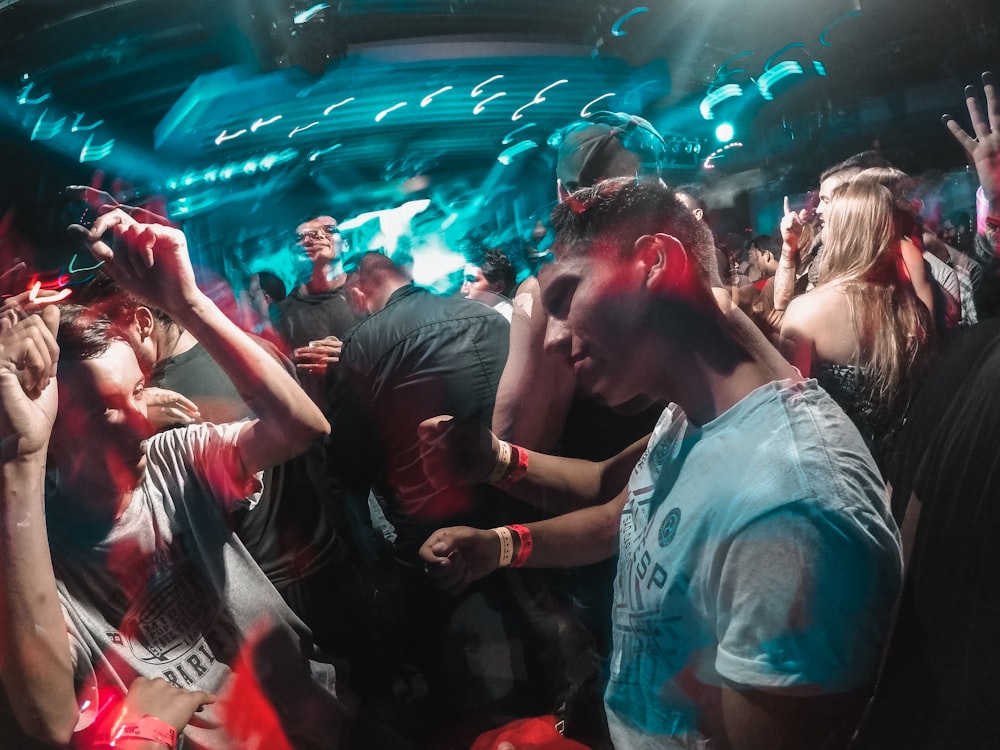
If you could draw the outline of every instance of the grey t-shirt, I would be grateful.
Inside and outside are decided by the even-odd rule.
[[[295,748],[328,748],[344,730],[346,709],[336,696],[334,666],[315,661],[310,632],[288,607],[232,531],[227,520],[227,506],[245,500],[260,484],[245,475],[235,442],[244,423],[221,425],[204,424],[160,433],[147,442],[148,471],[124,513],[109,529],[60,523],[59,503],[72,502],[72,497],[56,496],[47,505],[50,543],[61,602],[68,627],[77,678],[82,729],[93,720],[95,709],[105,703],[108,692],[124,691],[135,677],[162,678],[181,688],[214,692],[219,700],[193,716],[184,733],[185,747],[209,750],[281,746],[274,737],[279,730]]]

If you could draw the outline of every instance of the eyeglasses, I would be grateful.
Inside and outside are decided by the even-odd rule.
[[[302,242],[308,239],[315,241],[329,235],[325,230],[308,230],[310,231],[298,232],[296,234],[298,242]]]

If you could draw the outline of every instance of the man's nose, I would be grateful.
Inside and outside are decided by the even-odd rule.
[[[570,329],[566,321],[550,317],[547,322],[543,346],[545,352],[549,354],[560,354],[567,357],[570,353],[570,344],[571,340]]]

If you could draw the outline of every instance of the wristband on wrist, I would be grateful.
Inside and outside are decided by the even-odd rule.
[[[519,542],[519,546],[517,554],[511,564],[511,568],[519,568],[523,566],[531,554],[533,546],[533,542],[531,532],[527,527],[520,524],[512,524],[507,527],[518,536]]]
[[[512,450],[510,443],[500,440],[499,442],[496,462],[490,474],[486,477],[485,482],[492,484],[501,480],[507,473],[510,467]]]
[[[513,542],[511,529],[505,526],[501,527],[496,527],[492,529],[497,535],[500,541],[500,551],[498,567],[502,568],[510,566],[513,560]]]
[[[514,484],[523,479],[527,471],[528,465],[528,454],[527,450],[519,446],[512,444],[508,444],[512,454],[507,468],[504,474],[499,480],[495,482],[496,486],[502,489],[508,489]]]
[[[118,723],[110,734],[109,746],[117,747],[119,742],[130,739],[149,740],[163,744],[172,750],[176,747],[177,731],[173,726],[153,716],[147,714],[142,716],[137,720],[130,720]]]

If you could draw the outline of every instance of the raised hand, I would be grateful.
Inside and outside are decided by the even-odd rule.
[[[978,100],[976,88],[970,85],[965,90],[967,107],[974,135],[969,135],[951,116],[946,114],[942,118],[946,126],[965,151],[970,161],[975,167],[986,198],[994,211],[1000,209],[1000,106],[992,72],[984,72],[982,76],[983,88],[987,105],[985,116]]]
[[[186,425],[203,421],[200,412],[196,404],[179,393],[166,389],[154,387],[148,387],[143,390],[143,397],[147,407],[147,417],[158,431],[180,424]]]
[[[457,594],[471,583],[499,568],[500,544],[499,538],[495,532],[467,527],[451,527],[436,531],[424,542],[419,553],[425,564],[425,570],[437,586],[449,593]]]
[[[8,316],[0,322],[0,436],[4,441],[4,455],[43,455],[48,444],[57,409],[56,369],[58,361],[58,348],[55,338],[60,314],[56,307],[48,307],[39,315],[31,315],[13,324]]]
[[[485,427],[473,420],[460,420],[450,416],[443,415],[423,421],[417,428],[424,473],[434,487],[441,488],[484,481],[496,464],[499,442],[495,435]]]
[[[172,313],[184,310],[201,296],[196,283],[188,252],[185,235],[178,229],[160,224],[139,222],[119,207],[97,217],[91,229],[76,225],[69,226],[70,232],[87,245],[96,260],[104,261],[109,274],[125,289],[151,306]],[[110,246],[101,238],[106,232],[111,232],[113,238]]]
[[[298,348],[293,351],[292,358],[299,371],[320,375],[325,374],[330,366],[334,366],[339,362],[343,344],[341,340],[334,336],[329,336],[322,339],[310,342],[308,346]]]
[[[796,212],[791,210],[788,197],[785,195],[783,206],[784,215],[781,220],[779,229],[784,248],[791,250],[793,254],[798,250],[800,237],[808,220],[808,212],[804,210]]]

